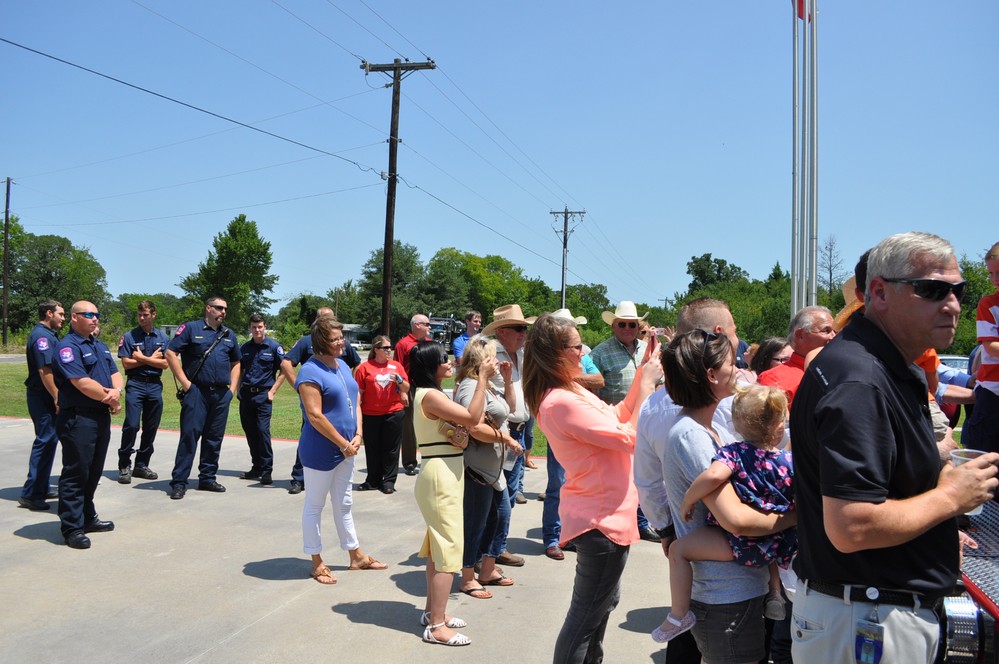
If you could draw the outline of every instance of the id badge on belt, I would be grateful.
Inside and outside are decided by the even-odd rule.
[[[879,664],[882,658],[884,645],[884,626],[871,620],[859,619],[856,625],[855,648],[855,661],[859,664]]]

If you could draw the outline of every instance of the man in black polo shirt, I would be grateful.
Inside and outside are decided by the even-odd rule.
[[[795,598],[791,627],[795,662],[854,663],[862,653],[871,653],[880,664],[934,662],[940,629],[932,607],[937,599],[953,591],[959,569],[959,549],[956,517],[991,498],[996,489],[999,454],[990,454],[954,469],[948,462],[942,469],[930,419],[925,374],[911,363],[928,347],[944,348],[952,344],[965,285],[950,243],[927,233],[907,233],[886,238],[870,254],[866,294],[866,314],[856,314],[849,325],[809,364],[791,410],[791,438],[794,447],[795,483],[800,549],[793,568],[802,580]]]

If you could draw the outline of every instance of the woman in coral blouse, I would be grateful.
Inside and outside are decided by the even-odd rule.
[[[525,400],[565,471],[566,482],[562,488],[559,512],[562,521],[561,546],[572,540],[577,550],[577,565],[571,603],[555,646],[554,663],[602,660],[602,640],[610,613],[619,600],[621,578],[631,544],[640,539],[635,518],[639,498],[633,480],[633,459],[639,408],[663,376],[658,354],[659,341],[653,336],[642,364],[624,401],[611,407],[574,381],[578,371],[582,346],[575,322],[543,313],[530,329],[525,348],[523,383]]]
[[[360,405],[363,420],[364,444],[367,469],[366,480],[357,488],[362,491],[377,489],[386,494],[394,493],[398,470],[404,411],[408,401],[409,385],[407,373],[400,362],[393,361],[391,344],[388,336],[380,335],[374,339],[368,360],[356,368],[355,379],[359,387]]]

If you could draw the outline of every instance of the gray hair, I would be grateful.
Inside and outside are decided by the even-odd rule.
[[[794,333],[800,329],[810,331],[814,328],[816,315],[820,313],[827,313],[832,319],[832,313],[827,307],[816,305],[804,307],[797,312],[791,321],[787,338],[788,344],[794,345]]]
[[[417,320],[421,317],[425,317],[425,314],[419,314],[419,313],[413,315],[410,320],[410,324],[411,328],[415,328],[415,327],[419,321]]]
[[[909,232],[891,236],[883,240],[871,250],[868,261],[867,279],[865,285],[865,294],[869,292],[869,285],[873,277],[892,278],[909,278],[923,266],[937,266],[947,264],[955,258],[954,249],[948,241],[936,235],[923,232]],[[866,294],[865,301],[870,296]]]

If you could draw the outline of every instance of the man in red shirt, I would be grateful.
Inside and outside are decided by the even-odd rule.
[[[801,309],[792,319],[788,336],[788,340],[794,352],[788,361],[760,374],[757,382],[762,385],[777,387],[785,391],[790,409],[795,394],[804,374],[805,357],[813,350],[823,347],[836,336],[832,314],[825,306],[809,306]]]
[[[423,314],[416,314],[411,319],[411,332],[396,343],[394,358],[402,364],[407,376],[410,372],[409,357],[410,352],[421,340],[431,339],[429,318]],[[401,454],[404,470],[407,475],[415,475],[417,471],[417,445],[413,421],[413,411],[412,400],[405,408]]]

